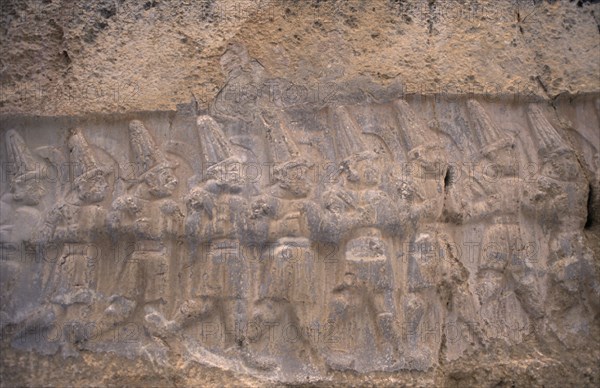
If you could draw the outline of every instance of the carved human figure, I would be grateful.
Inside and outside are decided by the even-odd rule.
[[[153,139],[144,124],[139,119],[129,122],[128,133],[137,174],[137,183],[128,194],[121,195],[113,201],[111,210],[106,220],[114,238],[128,238],[132,243],[133,249],[130,255],[124,259],[115,283],[116,288],[105,312],[114,323],[123,322],[133,313],[143,307],[146,313],[145,321],[150,321],[158,314],[165,314],[166,304],[170,298],[168,285],[170,252],[175,240],[182,232],[183,214],[178,203],[172,197],[178,183],[174,170],[178,165],[168,160]]]
[[[316,318],[317,294],[318,290],[315,286],[318,274],[316,255],[310,240],[310,223],[317,210],[316,204],[309,199],[313,188],[308,171],[311,165],[302,156],[287,127],[288,121],[286,117],[275,112],[261,111],[261,118],[269,134],[268,140],[270,160],[274,163],[267,199],[270,211],[269,239],[262,252],[257,298],[253,304],[253,322],[265,330],[268,325],[276,324],[280,338],[285,330],[293,329],[299,338],[293,344],[283,338],[274,342],[266,331],[254,339],[253,349],[256,355],[253,362],[260,367],[267,368],[281,367],[287,368],[295,362],[285,363],[277,360],[284,355],[295,361],[296,365],[314,365],[319,363],[316,346],[306,334],[306,330]],[[303,349],[299,353],[292,348],[299,346]]]
[[[444,301],[439,292],[441,285],[450,279],[448,272],[456,266],[448,254],[445,241],[445,231],[440,221],[444,202],[445,192],[444,180],[447,167],[446,153],[437,135],[418,119],[406,101],[400,99],[392,104],[398,121],[401,138],[408,155],[402,171],[404,186],[400,194],[408,203],[409,209],[408,227],[409,231],[403,247],[403,254],[407,261],[407,293],[403,296],[402,301],[406,339],[408,368],[426,369],[436,362],[442,338],[442,327],[445,316]]]
[[[210,106],[209,111],[212,116],[230,120],[249,123],[257,119],[256,109],[260,100],[266,98],[272,98],[272,92],[268,89],[268,74],[262,65],[248,54],[246,47],[237,42],[230,42],[220,60],[220,66],[226,82]]]
[[[70,156],[70,165],[73,169],[74,179],[71,190],[50,210],[46,216],[40,233],[42,242],[61,247],[61,252],[53,266],[45,291],[48,304],[52,304],[58,322],[65,331],[63,351],[69,353],[74,352],[73,343],[86,339],[85,322],[89,317],[94,300],[97,283],[97,270],[102,237],[105,233],[106,210],[100,204],[105,198],[108,190],[107,171],[98,164],[92,149],[79,128],[71,129],[67,142]]]
[[[392,103],[399,126],[400,142],[406,150],[406,162],[402,164],[399,182],[393,180],[390,189],[408,204],[407,236],[403,241],[402,254],[407,265],[407,287],[401,303],[403,311],[405,344],[408,348],[406,354],[407,368],[418,369],[426,369],[437,362],[442,342],[443,330],[451,315],[462,324],[470,323],[475,317],[475,308],[472,296],[467,283],[468,273],[451,247],[448,231],[442,219],[449,167],[445,148],[436,132],[420,120],[406,101],[398,100]],[[449,349],[451,344],[445,344]],[[478,335],[477,328],[473,328]]]
[[[518,175],[515,153],[516,142],[510,135],[502,134],[478,102],[472,100],[467,103],[470,120],[477,141],[476,145],[480,150],[476,156],[475,164],[482,174],[476,174],[465,188],[466,193],[461,200],[460,218],[466,223],[486,223],[479,251],[479,259],[475,285],[481,313],[481,323],[487,339],[519,340],[528,330],[528,318],[537,319],[543,314],[543,300],[538,271],[535,264],[537,257],[533,256],[532,237],[525,234],[529,229],[520,223],[520,203],[522,183]]]
[[[544,115],[538,106],[530,105],[527,112],[527,117],[537,143],[538,154],[541,165],[540,175],[525,188],[523,197],[524,211],[539,224],[548,243],[548,292],[546,306],[550,321],[550,329],[562,340],[572,345],[574,340],[584,331],[592,318],[598,311],[600,296],[600,285],[598,279],[598,270],[591,251],[585,244],[585,238],[582,233],[587,219],[587,201],[589,193],[582,168],[573,149],[560,136]],[[576,315],[577,323],[572,320]]]
[[[329,355],[330,367],[345,368],[352,366],[357,370],[374,370],[397,367],[401,351],[394,291],[395,277],[393,271],[389,239],[400,236],[407,212],[393,202],[381,186],[380,160],[363,143],[360,130],[346,107],[337,107],[331,111],[330,124],[335,130],[336,153],[343,179],[341,185],[328,191],[324,194],[327,211],[323,217],[341,218],[344,213],[341,236],[348,238],[341,246],[344,256],[338,284],[334,289],[328,309],[328,321],[333,323],[331,327],[337,337],[343,339]],[[353,353],[346,353],[358,342],[375,355],[365,358]],[[374,341],[367,337],[374,336]],[[384,358],[389,362],[383,363]]]
[[[0,328],[14,321],[17,308],[14,292],[24,263],[19,262],[18,258],[23,257],[24,251],[33,248],[32,240],[41,218],[39,207],[41,199],[47,191],[43,184],[37,163],[22,137],[14,129],[6,131],[5,141],[7,160],[7,168],[6,175],[9,179],[9,191],[2,195],[0,206],[0,244],[1,248],[0,273]]]
[[[219,124],[209,116],[199,116],[196,121],[204,163],[208,166],[200,183],[194,186],[186,197],[187,213],[185,220],[185,232],[192,251],[191,284],[186,300],[180,305],[171,321],[164,324],[170,331],[181,329],[196,323],[210,322],[218,325],[219,329],[214,338],[206,338],[205,347],[218,351],[239,352],[242,344],[242,334],[247,320],[246,305],[247,283],[248,275],[242,246],[246,228],[244,216],[248,214],[247,200],[242,195],[243,183],[240,176],[241,160],[234,155],[226,138]]]

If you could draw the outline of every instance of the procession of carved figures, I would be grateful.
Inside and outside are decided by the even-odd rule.
[[[568,344],[591,330],[600,298],[597,267],[583,236],[590,186],[576,152],[547,118],[541,105],[528,105],[526,116],[538,169],[534,179],[523,179],[514,167],[515,154],[524,152],[521,134],[503,132],[477,100],[463,103],[462,133],[474,150],[471,160],[494,171],[459,181],[460,172],[451,162],[439,129],[424,122],[404,99],[382,104],[394,117],[376,136],[364,130],[360,107],[335,106],[322,109],[326,124],[323,146],[307,151],[307,142],[283,109],[258,110],[249,126],[259,127],[252,136],[265,145],[265,156],[251,161],[253,142],[233,142],[219,121],[207,114],[195,116],[192,125],[197,137],[186,142],[159,142],[152,128],[138,119],[128,123],[129,154],[135,177],[126,177],[102,162],[107,156],[91,143],[84,127],[69,129],[63,146],[30,149],[17,128],[6,131],[4,139],[9,181],[2,199],[1,240],[3,248],[1,324],[13,346],[76,357],[82,349],[140,354],[173,349],[214,365],[236,363],[251,371],[294,373],[329,369],[375,370],[426,369],[437,364],[442,356],[451,359],[501,341],[517,344],[529,335],[541,341],[552,339]],[[69,184],[39,178],[39,166],[66,163],[73,167]],[[267,179],[251,179],[240,170],[251,165],[269,169]],[[463,240],[479,247],[467,258]],[[52,206],[41,206],[49,192],[56,198]],[[22,261],[23,250],[39,260]],[[313,174],[327,161],[326,175]],[[371,144],[375,136],[386,152]],[[568,320],[576,312],[579,326]]]

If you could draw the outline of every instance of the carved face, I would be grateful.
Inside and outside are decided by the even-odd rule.
[[[524,187],[524,192],[527,197],[534,203],[544,202],[561,194],[563,191],[561,187],[556,180],[549,178],[545,176],[541,176],[530,184],[525,186]]]
[[[308,176],[308,167],[304,165],[293,165],[282,168],[280,172],[276,172],[276,178],[279,182],[279,186],[297,198],[302,198],[308,196],[312,189],[312,185]]]
[[[480,275],[477,283],[475,287],[475,292],[478,296],[481,304],[487,304],[491,300],[497,299],[501,296],[503,288],[505,287],[505,281],[504,277],[501,272],[493,271],[487,271]]]
[[[206,196],[206,194],[204,190],[200,188],[193,188],[190,192],[186,197],[186,204],[189,211],[199,211],[203,208],[204,204],[204,200]]]
[[[345,206],[341,200],[332,200],[325,204],[326,209],[327,209],[332,213],[336,214],[340,214],[345,210]]]
[[[414,164],[417,169],[414,173],[419,174],[419,178],[430,179],[440,179],[444,174],[445,168],[447,163],[443,149],[438,147],[430,147],[420,146],[411,150],[408,155],[409,161]]]
[[[241,164],[237,163],[230,163],[225,166],[223,175],[220,177],[220,183],[226,184],[232,191],[237,191],[241,190],[242,186],[243,180],[241,176]]]
[[[344,285],[348,287],[354,286],[356,282],[356,275],[353,273],[348,272],[346,273],[345,273],[343,281]]]
[[[497,147],[487,153],[486,156],[487,163],[480,167],[484,169],[484,174],[490,177],[501,177],[514,176],[517,171],[515,164],[515,159],[513,145],[509,143]]]
[[[21,179],[17,178],[13,184],[11,188],[14,200],[28,206],[34,206],[38,205],[42,197],[46,194],[46,190],[39,179]]]
[[[86,203],[94,203],[101,202],[105,198],[108,187],[108,184],[104,176],[100,174],[93,176],[78,183],[76,189],[80,200]]]
[[[239,193],[242,189],[243,179],[241,175],[241,163],[237,161],[225,161],[211,166],[207,170],[207,182],[212,182],[219,190],[232,193]]]
[[[262,198],[260,198],[256,200],[251,204],[251,211],[250,218],[252,219],[256,219],[264,217],[272,213],[272,211],[266,200]]]
[[[347,171],[347,181],[353,184],[369,187],[373,187],[379,184],[379,171],[374,163],[373,159],[364,159],[357,161],[350,164]]]
[[[560,181],[575,181],[579,175],[580,170],[581,168],[573,151],[560,154],[554,154],[545,161],[542,167],[541,175]]]
[[[166,167],[148,173],[145,178],[145,183],[149,186],[149,190],[150,194],[158,198],[162,198],[170,196],[173,192],[177,186],[178,182],[176,177],[172,168]]]

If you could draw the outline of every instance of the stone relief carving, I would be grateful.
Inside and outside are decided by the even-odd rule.
[[[564,141],[537,106],[530,106],[527,112],[527,116],[535,137],[541,165],[540,177],[525,190],[525,208],[539,224],[548,245],[547,267],[548,277],[546,309],[551,317],[549,327],[544,329],[549,330],[566,342],[584,333],[589,322],[585,320],[577,324],[572,323],[572,313],[596,309],[600,289],[598,285],[598,275],[593,252],[586,246],[582,232],[588,216],[586,206],[590,188],[585,182],[583,169],[574,150]],[[538,301],[538,314],[542,314],[542,301]],[[562,209],[568,209],[567,213],[559,217]]]
[[[163,151],[159,148],[143,123],[137,119],[129,123],[128,130],[131,150],[138,176],[132,187],[128,188],[126,193],[114,199],[107,221],[111,234],[128,237],[132,243],[133,250],[123,262],[113,291],[112,302],[105,311],[106,315],[113,316],[116,322],[124,321],[142,307],[146,313],[145,320],[152,320],[153,315],[163,311],[171,290],[169,286],[170,262],[173,246],[173,240],[180,236],[182,228],[183,215],[179,203],[172,198],[172,194],[178,183],[175,173],[177,164],[167,159]]]
[[[115,139],[108,147],[83,126],[64,131],[50,147],[73,166],[68,189],[40,177],[39,167],[60,161],[29,151],[39,144],[20,128],[6,130],[1,224],[2,262],[2,327],[17,327],[10,339],[16,347],[77,357],[81,349],[116,352],[164,361],[171,350],[213,366],[292,380],[326,374],[328,370],[380,371],[423,370],[500,341],[514,344],[533,334],[540,342],[552,337],[570,347],[583,339],[596,323],[600,297],[598,263],[583,231],[590,218],[588,168],[540,103],[523,106],[521,128],[507,129],[480,101],[456,101],[452,107],[433,101],[453,117],[424,117],[419,110],[420,101],[396,100],[392,102],[326,106],[314,113],[322,128],[304,127],[292,118],[295,113],[260,102],[220,115],[226,104],[209,113],[178,112],[188,118],[178,126],[154,119],[129,121],[101,136]],[[243,51],[232,51],[222,65],[238,77],[250,76],[243,71],[252,64]],[[128,160],[137,168],[127,178],[98,160],[102,148],[115,160]],[[42,260],[36,264],[20,262],[15,252],[23,248],[44,259],[54,246],[57,260]],[[241,126],[231,124],[248,108],[256,116]],[[114,342],[124,334],[137,340],[124,346]],[[20,296],[27,281],[37,284],[26,297]],[[461,149],[449,138],[460,131]],[[62,333],[52,341],[38,332]],[[523,174],[524,154],[533,169]],[[129,145],[116,140],[126,130]],[[448,122],[461,123],[448,132]],[[534,144],[535,154],[525,145]],[[385,129],[371,123],[386,123]]]
[[[2,246],[2,256],[0,276],[2,286],[0,314],[0,328],[15,321],[21,301],[18,295],[20,284],[24,280],[21,276],[26,269],[24,264],[17,260],[10,260],[11,255],[19,254],[23,249],[31,249],[35,236],[35,231],[41,220],[41,199],[48,191],[42,181],[38,179],[39,165],[24,140],[17,131],[10,129],[4,135],[6,151],[6,169],[8,188],[1,197],[0,232],[0,242]]]
[[[490,180],[481,179],[475,182],[463,203],[466,207],[463,211],[466,216],[463,222],[472,223],[484,219],[490,224],[483,233],[482,244],[483,249],[480,254],[475,288],[483,321],[483,328],[488,338],[501,334],[493,324],[503,319],[507,327],[526,327],[528,315],[523,309],[525,303],[529,313],[535,315],[539,313],[539,296],[538,283],[533,279],[536,275],[528,262],[527,242],[534,241],[524,234],[530,229],[519,219],[520,182],[515,179],[518,172],[514,166],[515,151],[516,144],[511,135],[502,134],[481,105],[474,101],[468,101],[468,111],[472,125],[471,129],[481,150],[477,156],[482,163],[486,163],[494,169],[491,173],[498,179]]]
[[[73,129],[69,134],[67,144],[71,163],[76,167],[72,188],[47,214],[40,232],[40,242],[51,243],[56,246],[61,246],[61,252],[50,270],[44,292],[57,323],[73,333],[72,339],[74,342],[84,339],[85,335],[78,326],[78,320],[90,315],[95,291],[98,287],[97,264],[93,259],[89,244],[106,233],[106,209],[97,204],[105,199],[108,189],[108,183],[105,176],[106,172],[99,166],[88,143],[79,129]],[[68,340],[63,346],[63,352],[74,352]]]

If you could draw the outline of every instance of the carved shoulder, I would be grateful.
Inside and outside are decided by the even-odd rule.
[[[165,201],[164,199],[160,205],[161,212],[165,214],[171,216],[179,217],[183,217],[183,213],[182,213],[180,205],[175,201],[171,199],[166,199]]]

